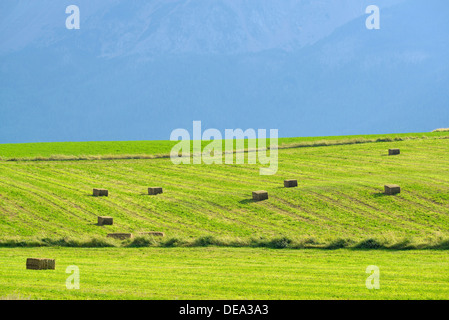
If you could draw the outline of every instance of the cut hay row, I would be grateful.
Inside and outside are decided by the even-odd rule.
[[[409,136],[383,136],[376,138],[350,138],[334,140],[325,140],[309,141],[286,143],[282,143],[276,148],[281,149],[304,148],[360,144],[373,143],[396,142],[414,140],[443,139],[449,139],[449,136],[429,136],[422,134],[423,135]],[[16,157],[0,156],[0,161],[80,161],[111,160],[135,160],[142,159],[146,160],[170,158],[170,153],[159,153],[157,154],[115,154],[93,155],[78,155],[56,154],[48,156],[20,157]],[[237,149],[230,152],[223,152],[226,153],[244,153],[262,151],[269,149],[269,147],[265,148],[252,148]],[[449,130],[442,128],[443,129],[438,129],[431,131],[438,134]],[[191,153],[190,157],[194,157],[195,153]]]

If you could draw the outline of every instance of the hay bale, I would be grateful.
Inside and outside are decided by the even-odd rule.
[[[400,153],[400,149],[389,149],[389,155],[399,155]]]
[[[284,187],[289,188],[293,187],[297,187],[298,185],[297,180],[295,179],[291,179],[289,180],[284,180]]]
[[[108,225],[113,225],[113,218],[108,216],[98,216],[98,224],[99,226]]]
[[[384,186],[385,192],[385,194],[390,195],[398,194],[402,191],[401,190],[399,185],[389,184]]]
[[[129,233],[110,233],[106,236],[109,237],[121,240],[129,239],[133,238],[133,234]]]
[[[163,192],[163,191],[162,187],[151,187],[149,188],[148,189],[148,193],[149,195],[153,195],[162,194]]]
[[[26,262],[26,269],[39,270],[55,270],[55,259],[35,258],[28,258]]]
[[[144,235],[157,236],[163,237],[165,236],[164,232],[157,232],[151,231],[153,232],[139,232],[139,236],[140,235],[146,236]]]
[[[268,199],[268,193],[267,191],[259,190],[261,191],[256,191],[252,192],[253,201],[254,200],[259,201],[263,200]]]
[[[93,196],[106,196],[107,198],[108,194],[108,190],[104,189],[94,188],[93,191]]]

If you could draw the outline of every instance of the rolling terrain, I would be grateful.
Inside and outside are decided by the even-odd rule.
[[[279,170],[274,176],[259,176],[259,165],[173,165],[166,156],[174,142],[163,141],[55,143],[16,145],[0,145],[0,258],[0,299],[324,299],[446,299],[449,292],[448,280],[449,196],[449,132],[408,134],[280,139]],[[139,237],[123,241],[106,239],[107,232],[164,231],[165,238]],[[28,257],[48,257],[56,260],[56,270],[25,270],[25,262]],[[380,290],[368,290],[366,267],[376,265],[380,271]],[[77,266],[80,271],[80,289],[67,290],[67,266]],[[395,196],[383,196],[383,186],[388,182],[402,186],[402,192]],[[269,200],[258,202],[251,201],[251,192],[262,188],[269,192]],[[114,225],[101,227],[96,225],[97,215],[114,216]],[[109,188],[109,198],[91,196],[93,186]],[[162,186],[165,193],[155,196],[145,195],[148,186]],[[284,178],[297,178],[298,188],[283,188]],[[401,148],[401,155],[387,156],[388,148]],[[294,248],[315,248],[300,251]]]
[[[286,0],[282,1],[136,0],[76,0],[80,11],[80,29],[66,29],[67,8],[73,1],[1,0],[0,13],[0,300],[31,299],[376,299],[449,299],[449,128],[425,133],[404,133],[447,127],[449,92],[449,18],[449,3],[441,0],[376,0],[379,9],[380,29],[366,28],[368,0]],[[172,164],[169,154],[177,141],[166,141],[175,128],[191,129],[194,120],[201,120],[202,131],[207,128],[277,128],[282,137],[303,135],[308,137],[279,139],[279,149],[259,143],[260,152],[279,156],[276,175],[260,175],[261,164]],[[248,157],[255,152],[254,140],[233,141],[233,154]],[[55,270],[29,270],[28,258],[55,259]],[[80,270],[80,288],[69,288],[70,270]],[[384,184],[400,184],[401,192],[393,196],[384,194]],[[270,197],[263,201],[252,201],[252,191],[266,190]],[[114,225],[98,226],[98,216],[113,216]],[[370,287],[371,270],[379,270],[379,287]],[[119,240],[108,237],[113,232],[134,234],[129,239]],[[108,189],[109,197],[93,197],[93,188]],[[284,179],[297,179],[298,187],[284,188]],[[148,187],[163,187],[163,194],[148,195]],[[390,148],[400,148],[400,155],[388,156]],[[201,141],[204,149],[211,141]]]
[[[121,245],[150,246],[154,245],[175,246],[209,245],[295,247],[337,247],[446,248],[449,234],[449,132],[421,134],[319,138],[289,138],[281,140],[279,152],[279,171],[274,176],[259,176],[260,165],[174,165],[168,158],[143,159],[81,160],[46,161],[52,157],[49,150],[58,151],[57,144],[29,145],[29,157],[48,156],[47,160],[21,161],[0,161],[0,243],[4,246],[36,246],[47,245],[86,246]],[[105,239],[108,232],[162,231],[167,235],[164,239],[137,239],[123,243]],[[70,143],[64,149],[66,156],[112,154],[112,143],[90,143],[90,149],[70,149]],[[146,154],[166,154],[173,142],[155,142]],[[127,144],[127,154],[145,154],[134,150],[143,150],[153,142],[136,142]],[[383,186],[390,183],[399,184],[402,188],[401,194],[394,196],[384,196]],[[250,193],[255,190],[267,190],[270,199],[260,202],[252,202]],[[114,226],[98,227],[96,223],[99,214],[114,217]],[[0,153],[4,159],[13,158],[12,150],[21,145],[0,145]],[[108,188],[109,198],[91,197],[93,187]],[[165,193],[155,196],[146,195],[149,186],[162,186]],[[283,188],[283,179],[298,179],[298,188]],[[401,156],[387,156],[388,148],[401,148]]]

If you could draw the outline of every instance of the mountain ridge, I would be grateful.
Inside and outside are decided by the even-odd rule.
[[[90,32],[91,41],[83,40],[77,30],[67,30],[78,42],[64,40],[61,46],[38,47],[29,46],[11,54],[3,54],[0,63],[0,142],[12,142],[167,139],[175,128],[190,128],[193,120],[202,120],[205,127],[212,127],[222,130],[226,128],[278,128],[280,136],[316,136],[429,131],[437,127],[446,127],[449,116],[447,107],[449,79],[445,70],[449,70],[449,44],[441,33],[449,25],[443,14],[447,4],[435,1],[431,7],[424,2],[409,0],[381,11],[381,30],[366,30],[364,21],[367,15],[361,15],[336,29],[324,38],[293,52],[288,52],[279,47],[256,52],[229,53],[169,53],[157,55],[126,54],[106,57],[101,55],[100,45],[88,47],[101,33]]]

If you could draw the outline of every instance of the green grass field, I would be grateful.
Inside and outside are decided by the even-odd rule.
[[[94,238],[104,239],[108,232],[129,232],[164,231],[171,244],[191,244],[200,238],[209,243],[242,246],[266,242],[285,237],[292,247],[337,245],[344,246],[375,238],[378,242],[396,244],[436,245],[445,243],[449,232],[448,208],[449,204],[449,139],[430,138],[398,141],[281,149],[279,153],[279,172],[272,176],[259,176],[259,165],[173,165],[169,159],[103,160],[77,161],[0,161],[0,243],[52,241],[65,238],[87,240]],[[404,191],[398,196],[383,196],[383,185],[389,183],[399,184]],[[263,189],[269,192],[270,200],[261,202],[252,202],[251,191]],[[114,226],[98,227],[95,218],[100,215],[114,216]],[[108,188],[110,196],[106,198],[91,197],[93,187]],[[163,186],[164,193],[157,196],[146,196],[148,186]],[[299,182],[299,188],[283,188],[284,178],[296,178]],[[402,152],[400,156],[386,156],[388,148],[400,147]]]
[[[178,142],[174,141],[102,141],[100,142],[69,142],[35,143],[7,144],[0,144],[0,160],[16,160],[67,159],[89,158],[98,159],[112,157],[122,158],[139,157],[147,157],[164,156],[169,155],[171,148]],[[306,146],[324,142],[327,143],[362,141],[371,141],[387,139],[392,140],[396,139],[425,138],[436,138],[440,137],[444,138],[448,137],[448,132],[434,132],[432,133],[383,134],[322,137],[280,138],[279,143],[280,147],[291,146]],[[208,144],[207,140],[202,142],[203,147]],[[245,146],[247,146],[247,140],[245,140]]]
[[[246,248],[97,248],[86,249],[70,248],[17,248],[13,249],[0,249],[2,263],[0,267],[0,297],[17,296],[34,299],[447,299],[449,295],[449,256],[444,251],[403,251],[389,252],[379,250],[357,251],[342,249],[333,251],[316,249],[305,250]],[[56,270],[46,271],[25,270],[26,257],[49,256],[56,258]],[[80,271],[80,290],[66,289],[66,280],[69,275],[64,272],[69,265],[77,265]],[[368,275],[365,271],[368,265],[377,265],[380,271],[380,289],[367,289],[365,283]]]
[[[0,248],[0,296],[19,294],[33,298],[54,299],[124,299],[128,298],[165,299],[213,298],[222,299],[397,299],[446,299],[448,291],[449,205],[449,132],[317,138],[286,138],[280,140],[278,173],[272,176],[259,176],[260,165],[174,165],[166,156],[174,142],[103,142],[0,145]],[[57,258],[57,271],[25,271],[26,257]],[[64,267],[78,264],[82,273],[82,290],[66,290]],[[163,238],[137,237],[133,240],[119,241],[106,238],[109,232],[140,232],[161,231],[167,235]],[[381,290],[365,289],[365,267],[376,264],[381,270]],[[398,196],[384,196],[383,186],[390,183],[399,184],[403,190]],[[251,191],[268,190],[269,199],[261,202],[251,201]],[[113,216],[115,225],[99,227],[96,223],[98,215]],[[108,188],[110,197],[91,197],[93,187]],[[149,186],[162,186],[165,193],[155,196],[146,195]],[[298,179],[298,188],[283,188],[283,179]],[[400,156],[388,156],[388,148],[401,148]]]

